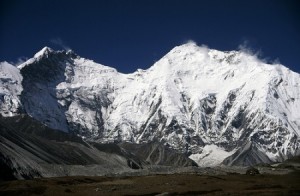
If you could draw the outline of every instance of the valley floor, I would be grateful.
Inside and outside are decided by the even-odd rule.
[[[283,175],[272,175],[268,174],[252,175],[239,174],[217,175],[212,176],[208,175],[188,174],[151,175],[147,176],[117,177],[69,177],[47,178],[28,180],[9,181],[0,183],[0,195],[53,195],[57,196],[62,195],[160,195],[246,195],[300,195],[300,172],[294,172]]]

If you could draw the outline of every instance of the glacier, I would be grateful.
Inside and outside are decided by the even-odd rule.
[[[279,64],[269,64],[259,59],[255,55],[242,51],[220,51],[197,45],[191,42],[174,48],[147,70],[140,69],[133,73],[127,74],[120,73],[115,69],[81,57],[72,51],[55,51],[47,47],[44,48],[27,61],[17,67],[4,62],[0,64],[0,90],[1,98],[0,103],[2,116],[12,116],[25,113],[49,127],[66,132],[73,132],[90,141],[102,143],[108,143],[129,142],[138,144],[158,141],[171,148],[186,154],[201,166],[207,166],[224,164],[231,165],[249,165],[262,162],[271,162],[282,161],[293,156],[300,154],[300,87],[300,75]]]

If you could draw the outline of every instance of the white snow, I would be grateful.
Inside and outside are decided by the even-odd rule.
[[[0,114],[3,116],[12,116],[18,112],[18,108],[19,108],[21,104],[19,99],[19,95],[20,97],[22,91],[22,87],[21,83],[22,81],[22,77],[18,69],[14,66],[6,62],[0,62]]]
[[[236,150],[234,150],[230,152],[228,152],[221,148],[215,145],[207,145],[201,150],[203,151],[199,154],[200,153],[190,155],[189,158],[193,160],[197,163],[199,167],[212,167],[220,165],[224,159],[232,155]]]
[[[49,54],[50,52],[54,52],[53,51],[52,49],[48,47],[44,47],[43,49],[38,52],[34,55],[34,58],[40,58],[41,56]]]

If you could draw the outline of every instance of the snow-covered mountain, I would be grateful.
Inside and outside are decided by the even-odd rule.
[[[17,68],[7,63],[1,63],[0,68],[1,81],[0,86],[1,97],[0,104],[2,116],[12,116],[22,113],[26,113],[49,127],[67,132],[75,132],[89,140],[106,143],[113,142],[128,141],[134,143],[146,143],[152,141],[159,141],[172,148],[187,154],[201,166],[212,166],[223,163],[230,165],[248,165],[261,162],[280,161],[300,153],[300,75],[279,64],[271,65],[263,62],[255,56],[242,51],[222,52],[204,47],[200,47],[193,43],[187,43],[173,49],[147,70],[138,70],[131,74],[123,74],[114,69],[80,57],[72,51],[55,51],[46,47]]]
[[[1,64],[0,62],[0,114],[3,116],[12,116],[19,113],[19,108],[21,108],[21,105],[19,97],[20,97],[22,91],[22,87],[21,83],[22,81],[22,77],[20,74],[19,69],[10,64],[6,62],[2,62]]]

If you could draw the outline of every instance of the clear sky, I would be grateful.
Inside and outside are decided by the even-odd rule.
[[[147,69],[175,46],[193,40],[199,45],[203,44],[218,50],[236,50],[242,43],[256,52],[260,51],[262,57],[271,62],[279,60],[283,64],[295,71],[300,72],[300,1],[294,0],[180,0],[99,0],[92,1],[87,0],[0,0],[0,61],[7,61],[16,63],[32,56],[44,46],[48,46],[54,49],[70,48],[83,57],[88,58],[105,65],[111,66],[124,73],[133,72],[138,68]]]

